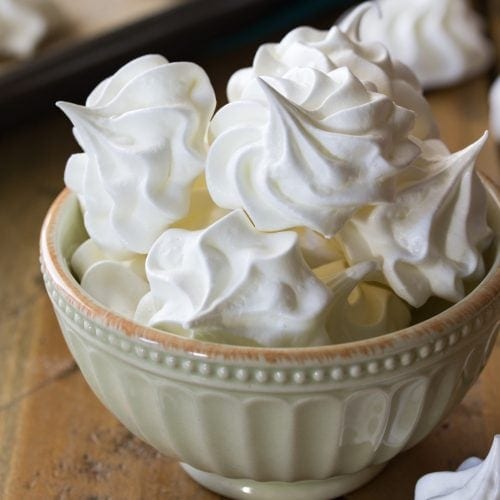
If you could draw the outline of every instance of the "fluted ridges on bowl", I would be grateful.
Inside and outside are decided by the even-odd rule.
[[[85,377],[100,399],[130,430],[163,453],[177,457],[194,467],[229,477],[249,477],[262,481],[272,480],[293,481],[324,478],[358,471],[375,464],[385,463],[400,451],[421,441],[464,394],[479,374],[493,345],[498,328],[497,310],[498,300],[490,304],[460,328],[437,335],[433,340],[406,351],[390,353],[361,363],[344,360],[330,363],[312,362],[302,367],[262,365],[198,358],[187,353],[169,352],[160,346],[129,337],[86,318],[69,303],[46,275],[46,284],[66,340]]]

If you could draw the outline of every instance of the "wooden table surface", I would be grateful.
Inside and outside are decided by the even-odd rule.
[[[180,499],[204,500],[220,498],[195,484],[184,474],[174,460],[160,456],[157,452],[134,437],[103,407],[87,386],[65,345],[43,287],[38,265],[38,236],[43,217],[51,202],[63,186],[63,174],[66,158],[78,149],[72,137],[70,124],[59,114],[55,112],[42,120],[11,131],[0,138],[0,450],[0,498],[5,500],[48,499],[102,500],[107,499]],[[345,496],[348,500],[411,499],[416,480],[424,473],[455,468],[469,455],[485,456],[494,435],[500,432],[500,344],[498,340],[491,357],[481,376],[462,402],[423,442],[394,459],[380,476],[361,489]],[[485,76],[449,89],[431,93],[429,97],[446,143],[453,152],[477,139],[488,126],[487,90],[490,80]],[[219,96],[223,96],[224,82],[234,69],[250,62],[249,51],[200,61],[213,79]],[[479,167],[500,184],[495,144],[490,140],[480,158]]]

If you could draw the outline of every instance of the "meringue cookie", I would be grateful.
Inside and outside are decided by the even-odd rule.
[[[401,178],[401,187],[394,204],[366,207],[359,212],[344,226],[339,235],[349,262],[354,263],[367,260],[377,260],[380,264],[385,282],[402,298],[415,307],[421,307],[432,294],[454,303],[464,297],[464,279],[480,278],[484,273],[483,252],[491,240],[491,232],[486,223],[486,194],[482,184],[474,171],[475,161],[487,137],[486,133],[482,138],[472,145],[454,154],[443,154],[443,146],[435,143],[422,144],[423,155]]]
[[[438,472],[425,475],[417,481],[415,492],[415,500],[498,500],[500,496],[500,435],[496,435],[491,448],[484,461],[474,457],[468,459],[460,465],[456,472]]]
[[[73,254],[71,260],[71,268],[80,282],[83,289],[104,306],[129,319],[133,319],[139,300],[150,290],[145,275],[145,257],[140,255],[133,259],[121,261],[114,259],[101,250],[90,238],[82,243]]]
[[[23,59],[31,56],[39,44],[58,23],[59,13],[52,3],[47,1],[19,0],[2,0],[0,3],[0,57],[19,59]]]
[[[206,176],[209,192],[216,204],[229,209],[244,208],[258,230],[269,231],[288,229],[298,226],[308,227],[327,237],[333,236],[361,205],[389,201],[394,197],[394,176],[408,166],[419,153],[419,147],[407,137],[413,125],[413,113],[396,105],[384,95],[371,92],[346,68],[337,69],[327,74],[313,68],[294,68],[279,78],[267,77],[253,81],[246,87],[241,100],[224,106],[215,116],[211,125],[211,133],[214,139],[207,159]]]
[[[408,0],[403,2],[399,0],[379,0],[380,14],[373,10],[367,12],[362,21],[360,29],[360,39],[365,42],[380,41],[387,47],[392,57],[401,61],[414,71],[424,88],[428,89],[450,85],[484,72],[491,65],[493,57],[492,45],[483,34],[483,24],[481,19],[469,6],[466,0]]]
[[[208,145],[206,139],[208,124],[215,106],[215,95],[207,76],[199,66],[186,62],[170,63],[162,56],[150,55],[133,60],[96,87],[87,99],[86,106],[59,102],[59,106],[73,122],[75,136],[85,153],[73,155],[67,163],[65,181],[68,187],[77,193],[83,210],[85,226],[90,236],[106,252],[122,259],[136,253],[145,254],[160,234],[170,225],[188,214],[190,185],[203,169]]]
[[[237,71],[229,80],[227,94],[230,101],[241,100],[248,84],[258,76],[269,76],[280,77],[286,74],[291,68],[300,67],[314,68],[326,73],[341,67],[347,67],[356,77],[373,90],[385,95],[397,104],[414,112],[416,119],[412,134],[422,139],[437,137],[438,131],[430,107],[423,95],[417,79],[411,70],[398,61],[393,61],[383,44],[359,42],[357,31],[362,18],[371,7],[371,3],[364,3],[356,8],[339,26],[334,26],[327,32],[308,27],[299,27],[287,34],[278,44],[272,43],[262,45],[256,53],[252,67]]]
[[[328,286],[336,291],[330,306],[330,310],[326,324],[332,343],[341,343],[357,341],[375,337],[405,328],[411,323],[411,313],[405,302],[395,295],[392,291],[381,285],[361,282],[377,268],[374,262],[366,262],[353,267],[349,268],[343,260],[338,260],[314,269],[314,273]]]
[[[500,142],[500,76],[498,76],[490,89],[489,97],[490,115],[490,130],[494,138],[498,142]]]
[[[169,229],[155,242],[146,260],[146,272],[152,291],[141,300],[135,318],[137,322],[187,336],[229,343],[241,343],[277,346],[321,345],[330,343],[324,327],[324,322],[331,293],[314,275],[302,259],[297,243],[297,235],[293,232],[267,234],[257,232],[241,209],[230,213],[204,230],[192,231]]]

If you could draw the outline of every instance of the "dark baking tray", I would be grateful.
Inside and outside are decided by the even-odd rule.
[[[106,34],[63,49],[53,49],[28,62],[24,63],[7,73],[0,76],[0,129],[27,119],[33,119],[52,107],[55,100],[82,100],[100,79],[104,78],[131,58],[150,52],[162,53],[171,61],[203,54],[221,54],[242,44],[255,42],[277,32],[289,29],[296,24],[305,23],[328,15],[331,20],[345,9],[359,2],[351,0],[250,0],[191,0],[177,7],[168,9]]]

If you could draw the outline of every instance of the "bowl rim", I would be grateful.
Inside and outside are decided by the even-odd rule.
[[[121,332],[129,337],[154,343],[168,351],[172,350],[210,359],[221,359],[235,361],[264,361],[270,363],[284,363],[325,362],[341,359],[347,360],[355,358],[379,355],[395,348],[402,350],[445,334],[475,317],[480,310],[488,306],[500,293],[500,270],[498,251],[494,265],[478,286],[463,299],[435,316],[406,328],[376,337],[352,342],[315,347],[290,347],[284,348],[239,346],[213,343],[184,337],[168,332],[141,325],[119,315],[101,305],[81,288],[77,281],[64,267],[62,254],[57,244],[57,232],[65,207],[76,195],[65,187],[51,205],[43,222],[40,238],[40,257],[42,266],[57,288],[62,291],[68,303],[85,316],[107,328]],[[484,184],[499,207],[497,188],[485,176],[481,175]]]

